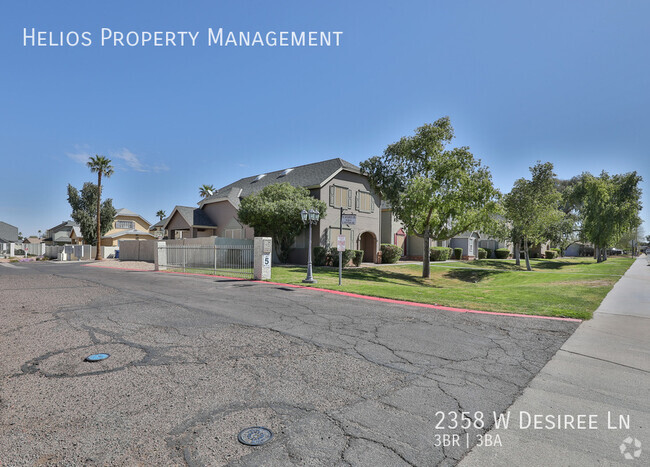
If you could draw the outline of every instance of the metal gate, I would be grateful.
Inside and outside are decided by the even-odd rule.
[[[252,279],[254,274],[253,254],[254,250],[253,241],[249,243],[239,244],[197,245],[167,245],[158,247],[159,268],[179,272],[190,272],[246,278]]]

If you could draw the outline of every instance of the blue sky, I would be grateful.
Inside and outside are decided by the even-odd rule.
[[[563,179],[585,171],[619,173],[637,170],[643,177],[645,234],[650,234],[650,159],[645,138],[650,122],[650,30],[647,26],[650,3],[642,1],[457,1],[195,1],[12,1],[4,2],[0,19],[0,220],[16,225],[26,236],[53,226],[71,215],[65,187],[95,180],[83,163],[88,155],[103,154],[112,159],[117,171],[105,184],[104,195],[113,198],[114,207],[131,209],[153,222],[158,208],[170,213],[175,205],[197,205],[200,184],[223,186],[241,177],[336,157],[358,164],[421,125],[448,114],[456,131],[455,146],[466,145],[491,168],[496,185],[505,193],[537,160],[551,161]],[[207,30],[220,28],[237,31],[343,31],[339,48],[207,47]],[[100,47],[101,27],[119,31],[200,31],[197,47]],[[91,32],[93,43],[90,47],[23,47],[23,30]]]

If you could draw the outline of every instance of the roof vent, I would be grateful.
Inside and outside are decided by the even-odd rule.
[[[267,175],[265,174],[261,174],[257,176],[256,176],[254,180],[254,182],[258,181],[265,177]]]
[[[290,168],[283,170],[279,176],[280,177],[286,176],[289,173],[294,170],[293,168]]]

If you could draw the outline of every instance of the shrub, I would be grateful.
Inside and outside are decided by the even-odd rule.
[[[362,250],[350,250],[353,252],[353,256],[352,260],[354,265],[357,267],[361,266],[362,260],[363,262],[364,251]]]
[[[486,259],[487,257],[487,250],[482,248],[478,248],[478,259]]]
[[[313,248],[313,257],[312,261],[314,266],[325,266],[327,262],[327,255],[328,251],[326,247],[317,246]]]
[[[545,253],[545,258],[548,259],[554,259],[558,257],[558,253],[556,251],[552,250],[547,250]]]
[[[331,247],[329,253],[331,259],[331,263],[333,267],[338,267],[339,263],[339,253],[336,247]],[[353,256],[355,250],[344,250],[342,256],[342,262],[344,267],[349,263]]]
[[[495,254],[497,259],[506,259],[509,257],[510,253],[509,249],[507,248],[500,248],[495,250]]]
[[[463,255],[463,249],[461,248],[455,248],[453,249],[454,255],[454,259],[459,260],[461,260]]]
[[[452,249],[445,247],[431,247],[430,250],[430,261],[444,261],[448,260]]]
[[[551,251],[555,251],[557,253],[557,257],[563,256],[562,255],[562,250],[559,248],[550,248]]]
[[[382,253],[382,263],[395,263],[399,260],[403,253],[403,250],[399,246],[390,244],[381,244],[380,248]]]
[[[494,250],[492,249],[487,249],[486,247],[487,256],[485,257],[489,258],[487,259],[492,258]]]

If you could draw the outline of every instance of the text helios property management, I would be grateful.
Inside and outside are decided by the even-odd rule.
[[[89,31],[47,31],[34,28],[23,28],[23,47],[89,47],[97,45],[103,47],[196,47],[202,45],[210,47],[337,47],[341,46],[342,31],[229,31],[222,28],[208,28],[202,35],[200,31],[120,31],[109,28],[103,26],[96,35]]]

